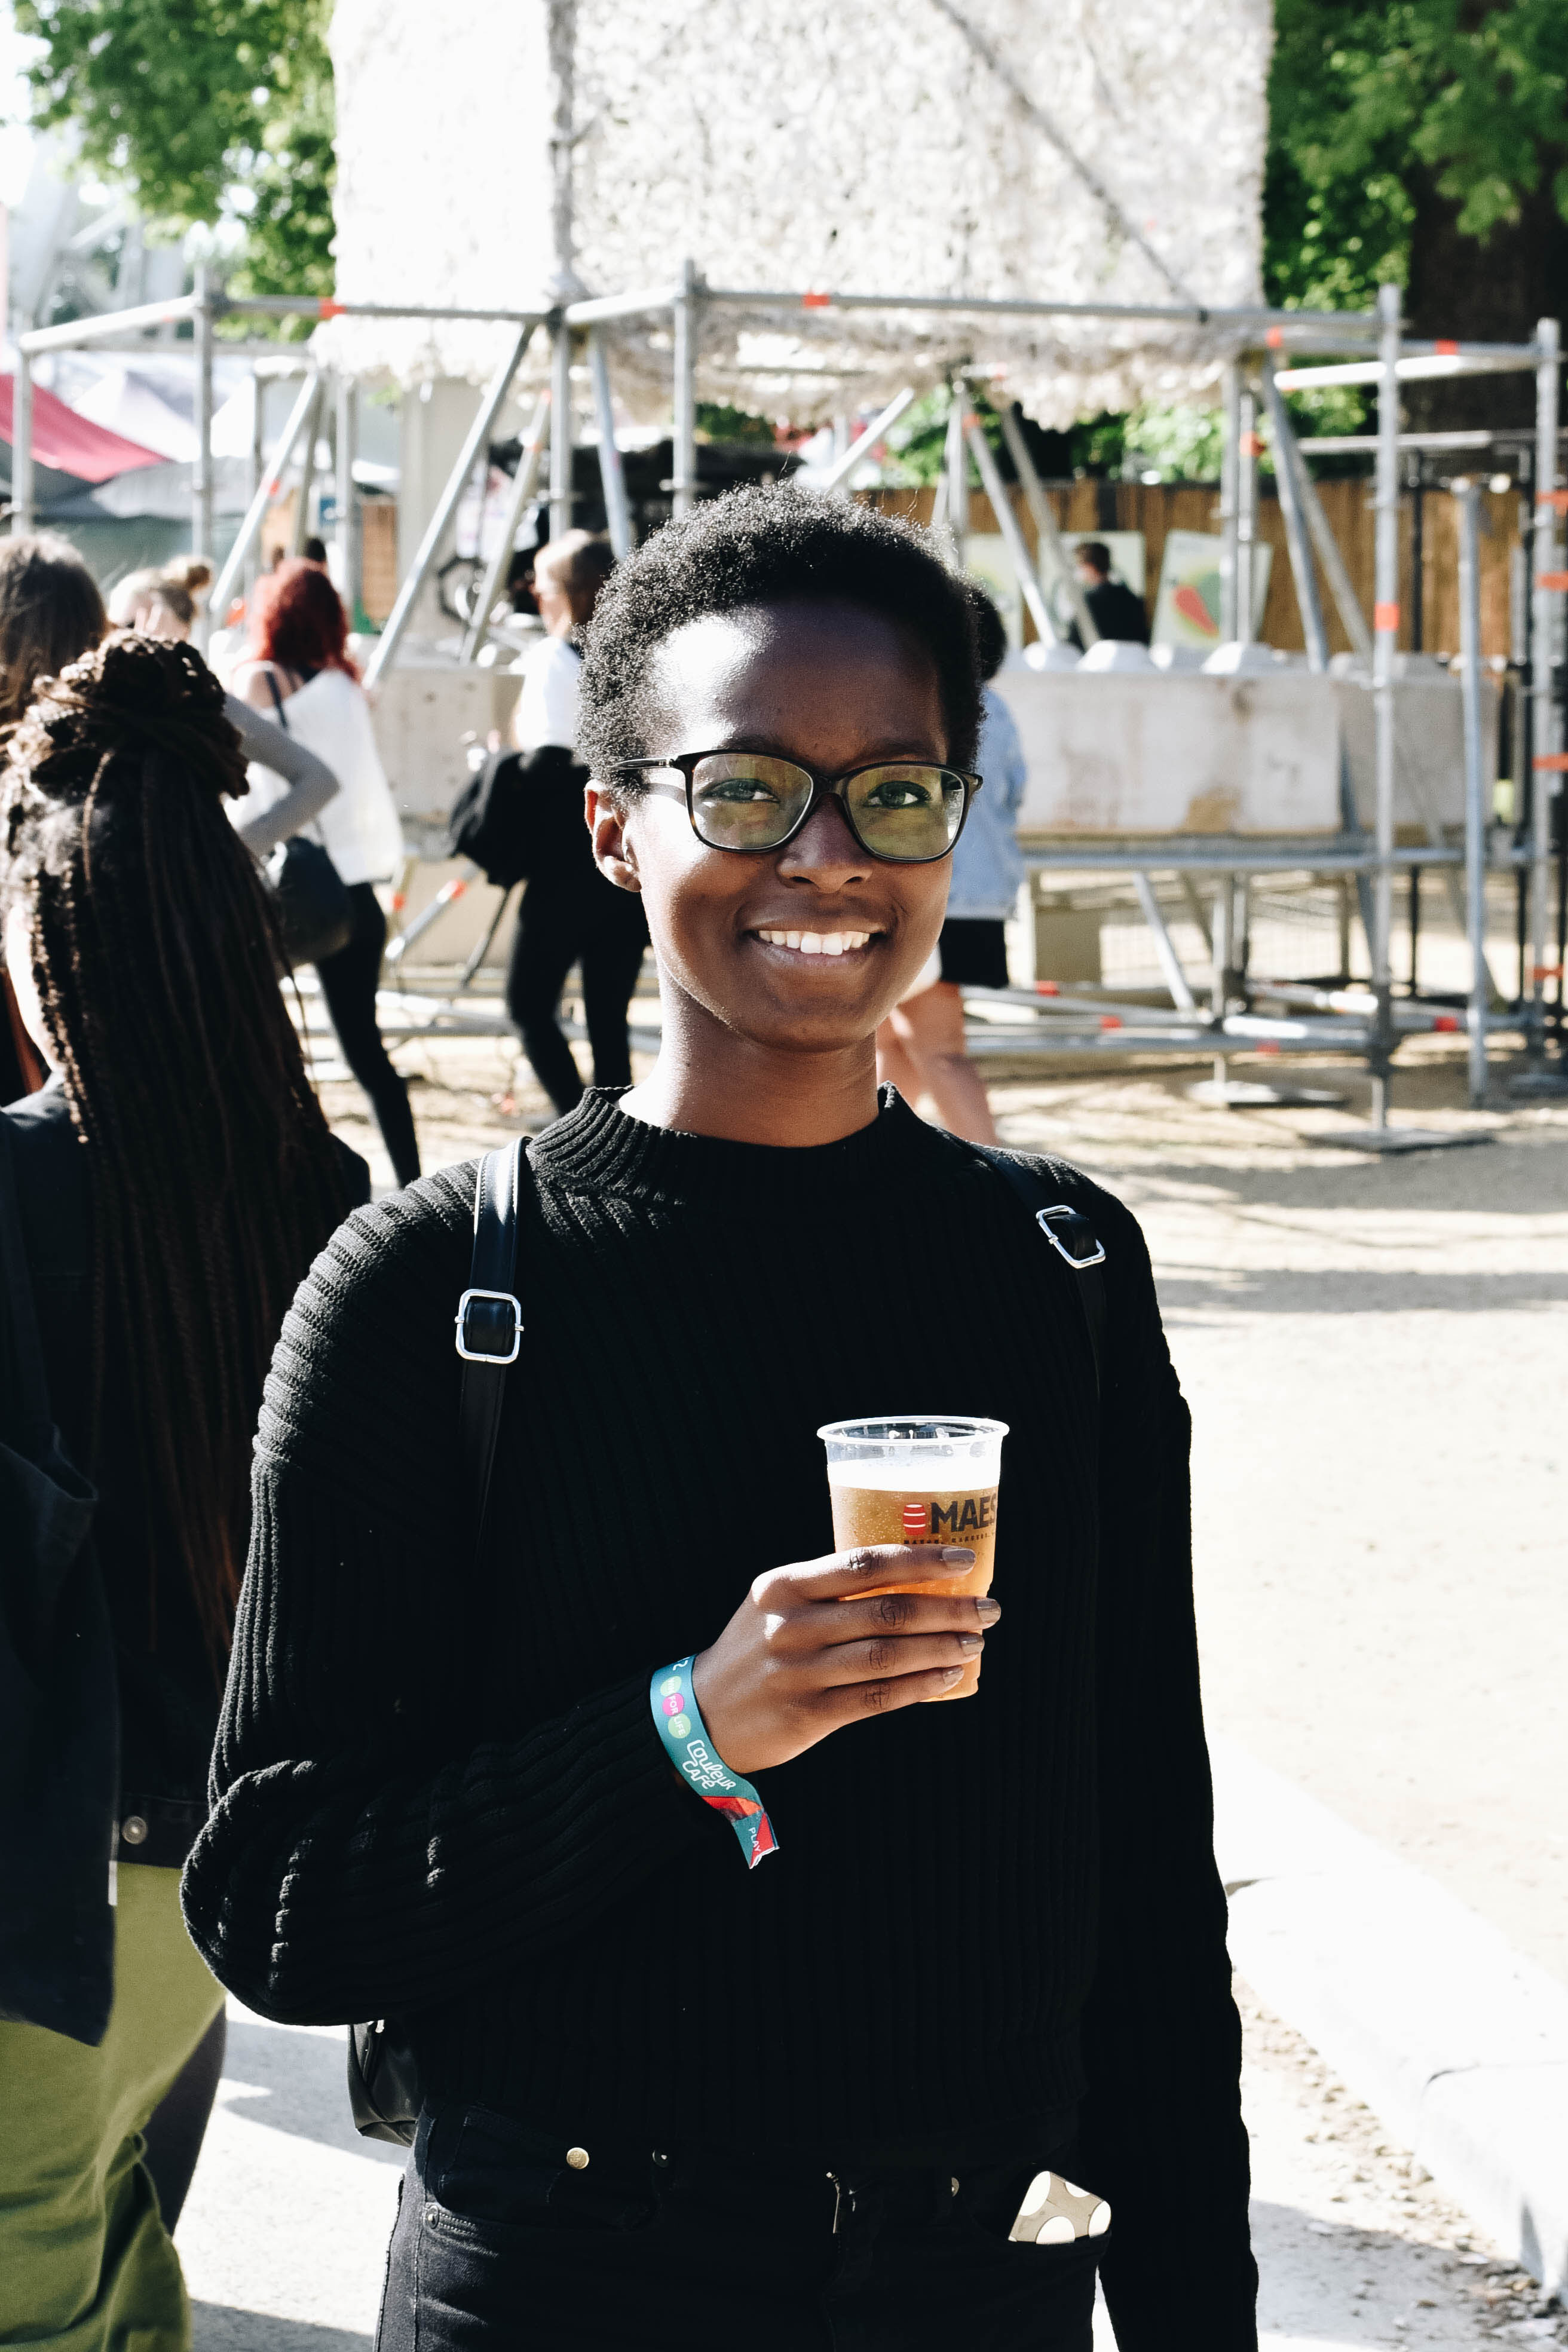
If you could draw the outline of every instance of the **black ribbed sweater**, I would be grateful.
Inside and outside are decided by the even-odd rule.
[[[888,1093],[874,1125],[826,1148],[783,1150],[651,1129],[596,1094],[539,1141],[518,1252],[526,1338],[508,1387],[486,1563],[469,1562],[458,1462],[453,1318],[471,1247],[472,1167],[447,1170],[349,1219],[316,1263],[284,1325],[258,1435],[253,1539],[212,1780],[216,1810],[184,1881],[189,1927],[219,1977],[261,2012],[291,2022],[412,2013],[429,2091],[504,2109],[590,2143],[595,2130],[731,2147],[1012,2153],[1038,2119],[1078,2103],[1082,2173],[1116,2210],[1106,2278],[1124,2347],[1252,2345],[1246,2148],[1199,1697],[1188,1551],[1187,1427],[1136,1222],[1081,1176],[1050,1165],[1108,1244],[1109,1348],[1101,1411],[1074,1282],[1007,1184]],[[748,1874],[730,1829],[676,1780],[651,1726],[649,1672],[713,1640],[758,1571],[833,1548],[818,1423],[859,1412],[942,1410],[1006,1420],[994,1589],[1005,1605],[975,1701],[911,1709],[843,1730],[758,1780],[782,1849]],[[1174,2183],[1202,2184],[1202,2221]]]

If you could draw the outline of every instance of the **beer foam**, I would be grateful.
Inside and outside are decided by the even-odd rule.
[[[830,1486],[915,1494],[948,1495],[982,1489],[998,1485],[1000,1475],[1000,1448],[979,1453],[954,1453],[951,1457],[912,1453],[904,1457],[833,1461],[826,1465]]]

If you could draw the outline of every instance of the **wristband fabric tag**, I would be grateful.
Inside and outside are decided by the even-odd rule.
[[[693,1655],[655,1671],[650,1683],[650,1700],[654,1719],[668,1753],[682,1777],[705,1802],[729,1818],[750,1867],[754,1867],[763,1854],[779,1850],[771,1822],[753,1785],[727,1768],[714,1752],[692,1691]]]

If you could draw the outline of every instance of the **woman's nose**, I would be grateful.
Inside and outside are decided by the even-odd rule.
[[[819,884],[840,881],[867,874],[873,862],[857,841],[837,797],[828,797],[819,803],[801,831],[778,856],[780,876],[795,873]]]

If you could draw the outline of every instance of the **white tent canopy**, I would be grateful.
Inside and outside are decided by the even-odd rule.
[[[608,294],[671,284],[688,253],[714,288],[1229,308],[1258,303],[1269,0],[804,0],[789,12],[737,0],[516,0],[500,11],[445,0],[339,0],[331,35],[338,82],[338,295],[350,300],[526,309],[559,283],[552,225],[548,18],[574,37],[574,267],[584,289]],[[1045,423],[1190,392],[1211,379],[1226,340],[1206,329],[1145,320],[727,307],[705,314],[698,394],[805,421],[863,405],[965,361]],[[475,323],[340,320],[320,335],[334,364],[406,383],[435,375],[488,375],[506,331]],[[616,391],[650,416],[668,401],[668,325],[658,320],[616,331]]]

